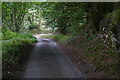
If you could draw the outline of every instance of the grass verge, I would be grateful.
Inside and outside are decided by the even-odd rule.
[[[52,35],[41,35],[40,38],[47,38],[52,39],[59,42],[59,43],[63,43],[62,42],[67,40],[72,36],[68,35],[58,34],[54,34]]]

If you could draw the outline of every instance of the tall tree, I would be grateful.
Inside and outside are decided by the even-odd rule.
[[[16,32],[14,31],[18,32],[20,28],[21,23],[22,24],[24,17],[30,6],[29,3],[25,2],[4,2],[2,6],[2,10],[3,14],[2,13],[3,23],[3,27],[7,26],[10,30]]]

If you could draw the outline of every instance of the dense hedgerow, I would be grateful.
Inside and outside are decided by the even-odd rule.
[[[2,35],[2,58],[3,56],[2,60],[4,64],[4,62],[7,63],[14,63],[18,61],[23,54],[21,54],[21,50],[27,45],[33,44],[31,43],[38,41],[36,39],[32,34],[24,33],[23,34],[11,32],[12,31],[6,31],[8,32],[3,32]]]

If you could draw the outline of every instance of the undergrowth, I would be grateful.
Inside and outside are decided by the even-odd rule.
[[[52,39],[61,43],[62,42],[69,39],[71,36],[69,35],[58,34],[55,34],[51,35],[43,35],[39,37],[42,38],[47,38]]]
[[[83,40],[83,42],[78,45],[77,48],[84,48],[85,52],[85,54],[87,57],[90,63],[91,63],[95,66],[96,70],[96,71],[100,71],[100,72],[102,71],[107,72],[113,75],[117,75],[118,73],[118,61],[120,53],[120,51],[115,51],[115,49],[113,47],[109,46],[108,47],[108,48],[105,47],[101,38],[98,39],[94,41],[95,37],[91,37],[93,36],[86,38],[88,39]],[[109,42],[109,45],[111,45],[110,43],[112,42]],[[110,41],[109,39],[108,41]]]
[[[24,33],[25,34],[16,33],[9,31],[5,31],[7,32],[3,32],[2,35],[2,59],[3,63],[7,63],[11,64],[12,63],[16,63],[20,58],[23,54],[21,54],[21,50],[24,48],[25,48],[26,45],[31,45],[32,43],[37,41],[35,37],[32,36],[32,34]]]
[[[118,12],[119,14],[120,10],[117,10],[113,12],[106,15],[104,19],[102,20],[100,24],[101,28],[101,31],[100,31],[94,34],[98,34],[96,35],[92,35],[88,37],[87,37],[76,47],[80,48],[84,48],[86,51],[86,53],[85,53],[88,58],[89,62],[93,64],[96,69],[96,71],[101,71],[99,72],[103,71],[111,74],[114,75],[118,76],[119,74],[118,72],[119,68],[118,61],[120,53],[120,51],[119,46],[120,46],[119,42],[119,38],[117,38],[115,37],[119,34],[119,30],[118,26],[117,27],[116,33],[113,29],[116,27],[116,25],[118,25],[119,17],[120,19]]]

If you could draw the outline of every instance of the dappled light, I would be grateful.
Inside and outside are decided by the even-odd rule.
[[[95,2],[89,2],[85,3],[81,2],[4,2],[0,4],[2,7],[2,28],[0,27],[1,34],[0,40],[2,43],[2,70],[3,78],[117,78],[120,76],[119,71],[120,39],[120,2],[116,3],[103,2],[99,3]],[[45,1],[47,0],[42,0]]]

